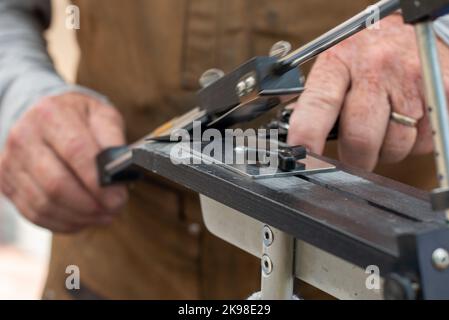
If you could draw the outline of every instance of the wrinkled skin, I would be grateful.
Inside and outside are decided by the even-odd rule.
[[[10,133],[4,150],[0,159],[0,184],[2,193],[10,199],[24,216],[36,224],[56,232],[76,232],[90,225],[109,224],[127,201],[127,192],[124,187],[100,188],[95,163],[96,154],[105,148],[124,144],[123,123],[122,118],[115,109],[89,97],[79,94],[70,93],[43,99],[20,118]]]
[[[400,162],[412,154],[426,154],[432,152],[433,148],[432,134],[425,106],[421,70],[414,29],[403,24],[401,16],[395,15],[382,21],[379,30],[366,30],[324,53],[317,60],[306,83],[306,90],[294,106],[295,110],[292,116],[289,143],[293,145],[305,145],[312,151],[319,154],[323,152],[327,136],[336,120],[340,116],[340,125],[338,146],[340,160],[345,163],[372,171],[379,162],[390,163]],[[390,116],[393,111],[420,121],[417,128],[408,127],[391,121]],[[449,48],[441,42],[439,46],[446,84],[449,89]]]

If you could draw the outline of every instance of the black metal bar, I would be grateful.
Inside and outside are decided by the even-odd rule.
[[[352,174],[350,170],[343,168],[327,175],[324,182],[324,174],[295,177],[264,180],[252,180],[217,165],[186,165],[174,164],[170,159],[172,145],[166,144],[152,143],[134,150],[133,156],[135,164],[204,195],[315,246],[363,268],[372,265],[378,265],[384,275],[394,271],[400,258],[398,239],[405,234],[431,233],[437,231],[449,232],[441,213],[433,212],[428,201],[423,200],[425,194],[392,181],[388,179],[366,173],[364,178]],[[349,184],[352,188],[346,189]]]

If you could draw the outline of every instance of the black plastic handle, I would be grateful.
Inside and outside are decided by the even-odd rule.
[[[115,184],[131,182],[141,178],[141,173],[134,165],[132,161],[132,155],[125,161],[114,164],[112,163],[131,151],[128,146],[120,146],[106,149],[99,154],[96,159],[100,185],[104,187]]]

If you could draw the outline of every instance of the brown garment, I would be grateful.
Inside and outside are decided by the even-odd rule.
[[[82,55],[79,71],[79,82],[108,96],[123,114],[128,125],[127,134],[130,141],[136,140],[163,122],[192,108],[198,80],[203,71],[215,67],[228,71],[254,55],[266,55],[272,44],[280,40],[286,40],[298,47],[368,5],[371,1],[280,0],[75,0],[81,11],[81,29],[78,37]],[[74,293],[85,298],[98,296],[115,299],[197,299],[244,298],[259,289],[260,278],[258,260],[210,235],[203,226],[197,196],[156,176],[149,176],[146,180],[131,187],[131,200],[126,210],[110,227],[93,228],[73,236],[55,236],[49,275],[44,298],[70,298],[65,288],[66,267],[73,264],[80,267],[82,290]]]

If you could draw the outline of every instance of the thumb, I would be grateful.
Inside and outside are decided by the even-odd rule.
[[[345,98],[346,93],[350,85],[350,75],[349,71],[343,62],[332,54],[326,53],[319,57],[312,69],[306,84],[306,89],[294,106],[294,111],[291,117],[288,141],[289,145],[302,145],[306,147],[311,151],[318,154],[322,153],[328,136],[338,118],[340,112]]]

